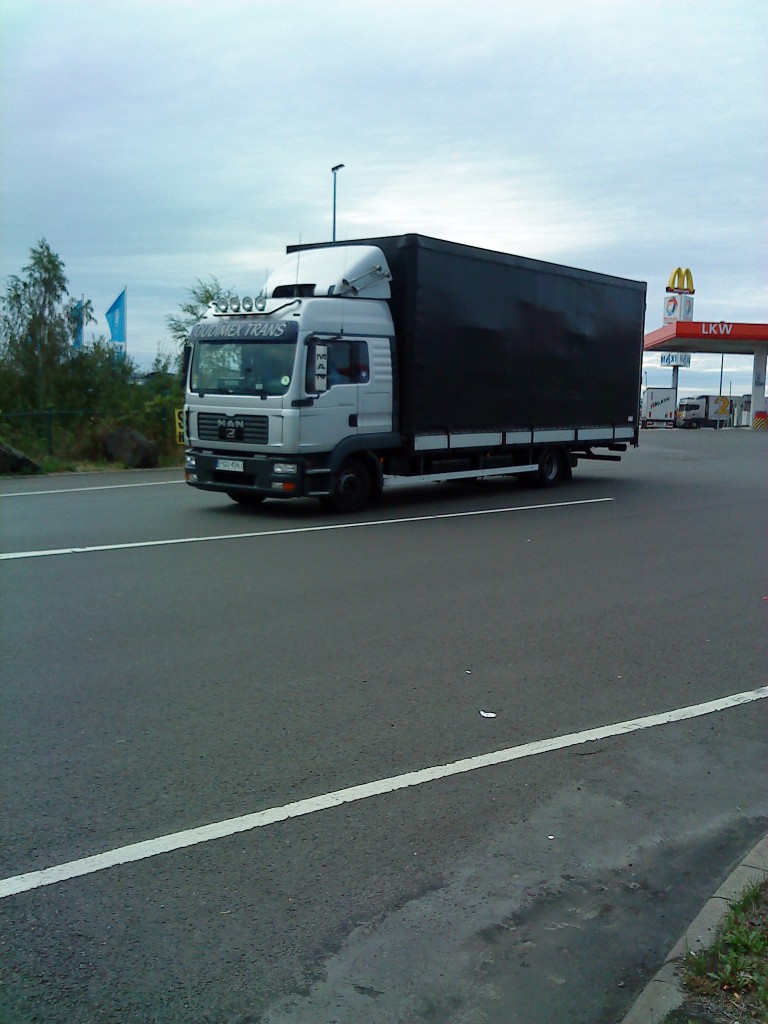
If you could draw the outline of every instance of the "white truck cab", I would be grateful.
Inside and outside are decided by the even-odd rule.
[[[371,435],[391,435],[393,428],[393,324],[388,302],[390,273],[382,251],[368,245],[291,253],[268,281],[262,296],[212,306],[205,318],[192,329],[185,420],[187,440],[187,481],[199,487],[224,490],[235,500],[254,505],[270,492],[277,496],[290,496],[301,482],[300,466],[306,456],[336,452],[338,457],[371,445]],[[330,465],[314,465],[311,458],[303,470],[317,478],[317,488],[302,486],[302,493],[325,496]]]

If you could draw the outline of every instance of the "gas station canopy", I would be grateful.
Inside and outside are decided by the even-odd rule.
[[[765,388],[768,356],[768,324],[730,322],[726,321],[693,321],[694,284],[691,269],[679,267],[673,270],[668,282],[664,307],[664,326],[644,336],[644,350],[674,353],[699,353],[753,355],[753,367],[751,406],[751,426],[768,429]],[[677,395],[678,361],[673,362],[673,386]]]
[[[644,351],[753,355],[754,359],[751,402],[751,423],[753,427],[767,428],[765,384],[766,380],[766,363],[768,359],[768,324],[675,320],[644,336]],[[677,379],[674,375],[674,387]]]
[[[754,355],[768,346],[768,324],[748,323],[683,321],[677,320],[645,335],[644,342],[644,350],[702,353]]]

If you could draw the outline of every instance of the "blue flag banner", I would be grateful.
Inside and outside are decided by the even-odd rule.
[[[83,301],[78,300],[72,309],[71,315],[73,321],[74,329],[73,348],[76,350],[81,350],[83,346],[84,336],[84,318],[85,314]]]
[[[106,317],[111,333],[111,340],[116,343],[126,344],[126,290],[125,288],[106,312]]]

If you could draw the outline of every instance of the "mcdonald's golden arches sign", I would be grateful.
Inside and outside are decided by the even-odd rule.
[[[668,292],[672,292],[694,294],[694,287],[692,273],[689,268],[676,267],[670,276],[666,290]]]
[[[666,291],[663,315],[663,323],[667,324],[679,321],[693,321],[693,301],[694,287],[692,273],[689,268],[676,267],[670,275]]]

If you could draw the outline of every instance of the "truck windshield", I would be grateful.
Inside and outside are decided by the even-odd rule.
[[[295,339],[277,340],[273,338],[262,341],[224,341],[196,338],[191,367],[190,390],[200,393],[213,393],[243,395],[282,395],[286,393],[292,380],[295,355]]]

